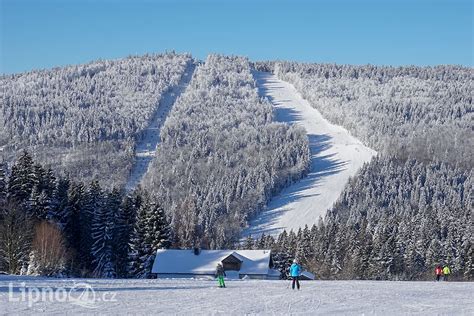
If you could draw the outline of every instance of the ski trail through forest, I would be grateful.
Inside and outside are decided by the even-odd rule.
[[[310,227],[318,221],[334,203],[342,192],[350,177],[354,176],[364,163],[369,161],[377,152],[365,146],[342,127],[330,123],[322,117],[319,111],[312,107],[307,101],[302,98],[293,85],[278,79],[274,74],[254,71],[253,74],[258,86],[260,95],[269,99],[273,104],[276,121],[297,124],[305,128],[308,136],[311,157],[310,170],[308,176],[286,188],[271,200],[264,211],[253,220],[243,234],[244,237],[251,235],[255,238],[263,234],[275,235],[284,230],[295,230],[306,225]]]
[[[125,189],[127,192],[133,190],[140,182],[147,171],[150,163],[153,159],[158,145],[160,141],[160,130],[171,108],[179,96],[184,92],[192,78],[195,68],[195,64],[190,61],[178,85],[174,86],[161,97],[157,109],[144,132],[142,139],[137,142],[133,166],[126,184]]]

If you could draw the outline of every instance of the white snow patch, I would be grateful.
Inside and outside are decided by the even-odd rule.
[[[290,230],[295,230],[306,225],[311,226],[317,222],[320,216],[324,217],[325,213],[339,197],[350,177],[354,176],[364,163],[369,161],[377,152],[364,145],[344,128],[330,123],[297,92],[293,85],[278,79],[275,75],[263,72],[253,72],[261,97],[266,97],[273,103],[275,115],[277,121],[304,126],[308,136],[311,154],[311,164],[310,171],[307,177],[285,189],[271,200],[266,209],[255,220],[251,221],[249,228],[244,231],[242,236],[249,236],[258,237],[263,233],[273,235],[279,234],[283,229]]]
[[[150,163],[154,157],[160,140],[160,130],[172,106],[180,95],[184,92],[191,79],[195,69],[193,61],[189,62],[185,71],[178,85],[173,87],[161,97],[160,101],[157,106],[157,109],[144,133],[143,138],[138,142],[136,147],[134,163],[125,187],[126,192],[133,190],[140,182],[147,171]]]
[[[291,315],[325,315],[329,314],[354,315],[474,315],[474,282],[406,282],[380,281],[301,281],[301,291],[288,289],[288,281],[246,280],[227,280],[225,289],[218,288],[216,281],[188,279],[158,279],[154,280],[118,279],[63,279],[11,276],[0,276],[0,314],[25,315],[35,315],[41,313],[45,315],[97,314],[104,315]],[[50,287],[54,291],[62,287],[67,293],[75,284],[88,285],[93,289],[96,298],[88,304],[74,304],[69,301],[45,300],[36,302],[28,301],[28,289]],[[26,300],[21,300],[21,287],[26,293]],[[10,297],[9,284],[15,290]],[[75,298],[81,292],[76,287]],[[33,298],[37,295],[31,292]]]

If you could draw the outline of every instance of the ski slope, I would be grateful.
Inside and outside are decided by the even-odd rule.
[[[280,80],[273,74],[262,72],[254,72],[253,74],[259,88],[260,95],[269,99],[274,106],[274,110],[277,121],[300,125],[305,128],[309,141],[311,156],[311,162],[310,171],[307,177],[285,189],[271,200],[267,207],[257,218],[250,222],[249,228],[244,231],[243,236],[251,235],[256,238],[263,233],[273,235],[280,233],[283,229],[290,230],[295,230],[306,225],[310,226],[317,222],[320,216],[324,217],[326,212],[338,198],[350,177],[354,176],[364,163],[369,161],[377,152],[365,146],[342,127],[330,123],[322,117],[322,115],[305,100],[301,96],[291,84]]]
[[[150,163],[155,155],[156,150],[160,140],[160,130],[172,106],[180,95],[184,92],[190,81],[194,72],[195,65],[190,61],[178,85],[173,87],[163,95],[158,104],[157,109],[152,118],[148,126],[144,131],[143,138],[139,140],[136,147],[133,166],[127,181],[125,188],[126,192],[133,190],[140,182],[147,171]]]
[[[0,275],[0,315],[71,315],[75,314],[96,315],[290,315],[474,315],[474,282],[405,282],[383,281],[301,281],[301,291],[288,289],[288,281],[244,280],[226,281],[226,288],[218,288],[215,280],[174,279],[63,279]]]

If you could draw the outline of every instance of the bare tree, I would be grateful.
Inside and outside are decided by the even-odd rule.
[[[32,249],[30,255],[30,260],[28,272],[29,274],[52,275],[59,273],[64,269],[67,258],[67,253],[63,235],[60,229],[54,224],[44,221],[42,221],[36,225],[34,238],[32,244]]]

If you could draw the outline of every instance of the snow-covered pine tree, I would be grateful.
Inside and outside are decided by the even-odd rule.
[[[98,277],[111,278],[116,277],[116,273],[115,256],[113,252],[116,239],[115,235],[118,231],[116,227],[121,201],[121,196],[119,190],[115,188],[105,197],[103,205],[96,208],[93,216],[91,233],[93,243],[91,249],[91,254],[93,259],[92,263],[94,268],[93,274]]]
[[[306,266],[310,260],[313,254],[313,252],[311,246],[311,236],[310,231],[307,225],[305,225],[304,229],[299,231],[298,236],[298,243],[297,247],[296,256],[302,265]]]
[[[138,210],[134,227],[133,233],[131,238],[130,247],[129,260],[130,264],[129,271],[130,276],[138,278],[143,278],[147,277],[147,272],[145,271],[145,267],[144,262],[148,257],[152,247],[148,244],[146,244],[147,237],[148,215],[150,206],[147,200],[142,202]]]
[[[147,273],[150,273],[155,257],[156,250],[161,249],[168,248],[171,243],[171,233],[169,224],[164,210],[161,205],[157,203],[153,203],[151,206],[149,215],[148,216],[148,221],[146,237],[146,244],[150,244],[150,250],[148,258],[144,262],[144,268]]]
[[[242,248],[247,250],[254,249],[254,246],[255,242],[251,235],[248,235],[243,244],[242,243]]]
[[[85,261],[83,256],[88,254],[80,247],[83,243],[82,239],[83,227],[85,223],[81,222],[83,215],[83,205],[85,202],[85,189],[83,183],[76,183],[72,182],[67,192],[67,205],[60,216],[60,224],[64,232],[67,247],[71,258],[70,267],[73,273],[80,272],[77,270],[85,270]]]
[[[53,174],[51,169],[46,170],[41,164],[35,163],[33,167],[34,181],[34,185],[31,194],[29,198],[29,210],[32,215],[37,219],[42,220],[46,218],[50,208],[51,204],[52,196],[54,191],[56,179]]]
[[[2,206],[6,203],[7,189],[6,169],[6,164],[2,163],[0,163],[0,210],[4,209],[3,208]],[[0,218],[1,216],[1,210],[0,212]]]
[[[45,191],[42,191],[39,186],[35,185],[33,189],[29,198],[28,205],[29,213],[35,218],[39,220],[44,220],[49,212],[51,202]]]
[[[167,220],[165,212],[162,206],[157,203],[153,203],[148,216],[148,222],[147,237],[152,248],[153,253],[158,249],[169,248],[171,241],[171,233],[168,220]]]
[[[141,202],[141,198],[137,193],[132,196],[127,196],[123,199],[117,215],[115,227],[113,249],[115,265],[116,265],[116,272],[118,277],[128,277],[129,261],[129,254],[131,251],[130,245],[136,219],[136,214]]]
[[[71,219],[71,211],[68,207],[68,192],[71,185],[69,178],[58,178],[55,188],[52,194],[52,197],[47,219],[56,222],[61,228],[64,231]]]
[[[79,211],[80,235],[80,244],[78,250],[81,260],[86,271],[91,272],[93,268],[92,246],[94,242],[92,235],[92,225],[96,214],[102,214],[102,209],[104,206],[104,194],[97,180],[93,180],[87,188],[84,195],[84,201],[82,207]]]
[[[9,199],[16,202],[17,204],[24,205],[28,200],[35,184],[35,178],[33,166],[33,160],[31,156],[28,152],[24,151],[12,167],[11,173],[9,177],[8,184],[8,190],[7,190]]]
[[[151,270],[155,255],[156,249],[167,248],[171,245],[171,235],[170,226],[163,208],[157,203],[151,202],[149,197],[146,197],[138,211],[135,226],[131,243],[131,251],[130,255],[131,267],[130,271],[133,276],[140,278],[145,278],[150,277]]]
[[[30,218],[21,207],[13,202],[9,202],[5,207],[5,211],[0,222],[0,257],[6,272],[10,274],[19,274],[27,265],[31,243],[32,233],[32,227]]]

